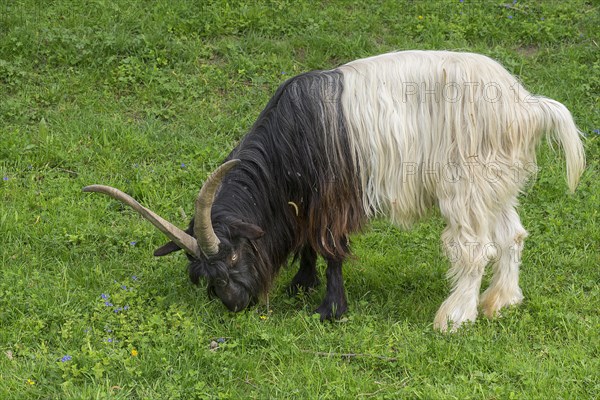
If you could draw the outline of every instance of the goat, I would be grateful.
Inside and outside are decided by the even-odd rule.
[[[348,235],[361,230],[369,219],[381,215],[404,229],[425,216],[430,209],[437,206],[447,225],[442,234],[442,245],[451,263],[448,275],[453,288],[434,318],[434,327],[445,332],[477,318],[479,304],[486,316],[494,316],[501,308],[522,302],[523,296],[518,281],[521,254],[526,233],[516,212],[517,196],[535,169],[536,147],[545,134],[559,142],[566,155],[568,186],[574,192],[586,162],[579,132],[568,109],[558,101],[532,95],[496,61],[479,54],[443,51],[403,51],[357,60],[328,71],[313,71],[290,78],[280,86],[247,134],[203,185],[195,204],[195,214],[186,231],[177,228],[117,189],[98,185],[87,186],[84,191],[105,193],[131,206],[172,240],[154,252],[159,257],[183,248],[189,259],[189,273],[192,283],[206,277],[210,294],[219,297],[229,310],[237,312],[253,304],[268,290],[279,270],[291,254],[300,259],[300,268],[290,284],[291,294],[318,286],[316,263],[318,254],[326,260],[326,295],[317,311],[323,319],[339,318],[348,308],[342,276],[342,264],[350,252]],[[492,264],[493,274],[489,288],[479,295],[485,265]]]

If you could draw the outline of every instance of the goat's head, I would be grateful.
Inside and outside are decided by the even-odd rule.
[[[213,227],[211,212],[215,196],[226,173],[238,164],[240,160],[230,160],[219,167],[207,180],[200,191],[195,206],[195,216],[187,230],[183,231],[140,204],[130,196],[114,188],[101,185],[86,186],[83,190],[87,192],[98,192],[106,194],[130,206],[172,240],[154,252],[154,256],[162,256],[181,249],[185,251],[189,261],[189,272],[192,282],[198,283],[200,277],[207,278],[209,295],[219,297],[228,309],[235,312],[240,311],[257,301],[262,286],[255,265],[259,256],[254,244],[255,240],[261,237],[264,233],[260,227],[243,221],[233,216],[219,222],[219,226]]]

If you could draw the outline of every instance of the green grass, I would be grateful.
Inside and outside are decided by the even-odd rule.
[[[520,1],[508,8],[500,2],[329,1],[318,5],[309,1],[252,1],[154,2],[96,1],[88,2],[22,0],[0,3],[0,249],[0,399],[334,398],[581,399],[600,397],[600,224],[600,112],[600,11],[596,1]],[[387,51],[408,48],[470,50],[496,57],[532,91],[566,103],[584,133],[588,167],[576,194],[566,194],[564,159],[546,146],[539,153],[540,172],[521,198],[520,214],[529,233],[520,277],[526,301],[494,321],[483,318],[450,336],[432,331],[433,315],[449,291],[445,276],[448,265],[440,250],[441,221],[436,215],[406,233],[378,220],[353,240],[355,257],[346,264],[345,275],[350,311],[342,321],[322,324],[311,312],[320,302],[324,290],[291,300],[284,291],[296,267],[284,269],[267,301],[246,312],[230,315],[218,301],[208,301],[205,289],[188,283],[183,254],[157,259],[150,254],[165,240],[152,226],[113,200],[80,192],[83,185],[102,183],[118,186],[178,225],[185,226],[200,184],[245,133],[278,85],[290,76],[312,69],[328,69],[350,60]]]

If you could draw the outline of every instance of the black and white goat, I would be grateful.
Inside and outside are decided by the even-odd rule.
[[[232,312],[244,309],[264,294],[291,253],[300,256],[300,267],[291,284],[292,292],[316,286],[319,282],[315,265],[319,254],[327,261],[327,285],[325,298],[317,311],[323,319],[337,318],[348,309],[342,277],[342,263],[349,253],[348,235],[361,229],[372,216],[384,216],[402,227],[408,227],[436,206],[447,223],[441,240],[452,265],[448,273],[453,289],[435,316],[434,325],[439,330],[453,329],[476,318],[479,303],[486,315],[493,316],[503,307],[522,302],[523,297],[518,281],[521,253],[526,233],[516,212],[517,195],[534,169],[536,147],[545,133],[557,140],[565,151],[569,189],[574,190],[586,163],[580,135],[567,108],[554,100],[530,95],[500,64],[483,55],[440,51],[404,51],[355,61],[332,70],[311,72],[291,78],[280,86],[248,133],[203,186],[195,205],[195,217],[184,232],[116,189],[96,184],[83,189],[107,194],[133,207],[172,240],[154,252],[158,257],[183,248],[189,257],[189,275],[193,282],[206,277],[210,293],[217,295]],[[480,286],[485,265],[492,264],[493,275],[489,288],[480,296]]]

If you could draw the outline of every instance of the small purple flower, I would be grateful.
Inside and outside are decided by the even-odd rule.
[[[113,341],[113,339],[112,338],[108,338],[107,341],[108,343],[112,343]]]
[[[181,168],[186,168],[186,164],[185,163],[181,163]]]
[[[121,285],[121,287],[123,290],[127,290],[127,289],[126,285]]]
[[[285,75],[287,73],[285,71],[281,71],[281,75]]]
[[[219,343],[224,343],[226,341],[225,338],[218,338],[217,341]]]
[[[546,19],[543,17],[541,17],[541,21],[544,21]]]
[[[513,16],[512,15],[508,15],[509,20],[510,19],[513,19]]]
[[[123,311],[123,308],[122,307],[118,307],[114,309],[115,314],[116,313],[120,313],[118,312]]]
[[[104,303],[106,305],[104,306],[111,307],[113,306],[113,304],[107,301]]]
[[[70,355],[66,355],[61,358],[61,362],[67,362],[72,360],[72,357]]]
[[[101,298],[105,300],[108,299],[109,295],[107,294],[103,294],[105,293],[101,294]]]
[[[128,309],[129,311],[129,306],[127,305],[126,304],[123,308],[123,310],[127,311]]]
[[[132,241],[128,244],[130,244],[130,246],[134,246],[138,243],[136,241]]]
[[[463,3],[465,1],[463,0],[459,0],[460,3]]]
[[[4,181],[8,181],[9,180],[8,176],[4,176],[3,179]]]
[[[133,277],[132,275],[132,280],[137,281],[138,279],[138,278],[135,274]]]
[[[594,129],[593,132],[594,133],[598,135],[600,135],[600,129]]]

